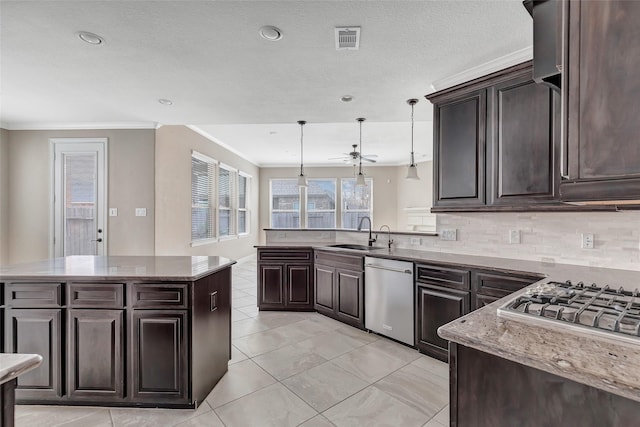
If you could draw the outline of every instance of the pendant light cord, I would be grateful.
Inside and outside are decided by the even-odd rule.
[[[362,174],[362,120],[359,120],[359,142],[360,146],[359,163],[359,175]]]
[[[301,156],[300,157],[301,162],[300,167],[300,174],[301,176],[304,175],[303,166],[303,127],[305,123],[306,122],[301,121],[297,123],[299,123],[301,128],[300,147]]]

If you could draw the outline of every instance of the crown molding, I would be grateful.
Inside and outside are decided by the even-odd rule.
[[[91,123],[58,123],[34,122],[28,123],[2,123],[2,128],[9,130],[89,130],[112,129],[156,129],[159,125],[155,122],[141,122],[105,123],[101,122]]]
[[[256,166],[257,167],[263,167],[253,159],[248,157],[245,153],[242,153],[236,149],[222,142],[205,131],[194,125],[186,125],[186,127],[204,137],[212,142],[233,153]]]
[[[521,63],[533,59],[533,46],[529,46],[524,48],[503,56],[447,77],[433,82],[431,85],[431,90],[427,95],[474,79]]]

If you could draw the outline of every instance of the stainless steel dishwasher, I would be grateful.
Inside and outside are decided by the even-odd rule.
[[[407,344],[414,346],[414,296],[413,263],[365,256],[365,328]]]

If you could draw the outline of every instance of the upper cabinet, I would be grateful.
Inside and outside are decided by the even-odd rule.
[[[640,1],[569,1],[565,6],[565,21],[568,25],[566,44],[567,50],[565,57],[565,98],[568,123],[566,131],[568,170],[560,188],[561,199],[568,201],[591,201],[640,200],[640,144],[637,139],[640,134],[640,77]]]
[[[501,209],[512,207],[522,208],[534,204],[553,202],[557,195],[559,176],[557,140],[559,136],[560,101],[559,94],[549,87],[537,84],[533,81],[531,62],[527,62],[464,84],[432,94],[427,97],[434,105],[434,211],[443,211]]]

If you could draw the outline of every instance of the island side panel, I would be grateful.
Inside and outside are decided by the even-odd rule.
[[[192,321],[192,402],[198,405],[205,399],[219,380],[228,371],[228,362],[231,357],[231,289],[232,281],[231,266],[198,280],[193,284]]]
[[[544,426],[577,425],[584,427],[623,426],[636,425],[640,415],[640,403],[524,365],[451,342],[454,357],[450,360],[451,426],[534,427]]]

